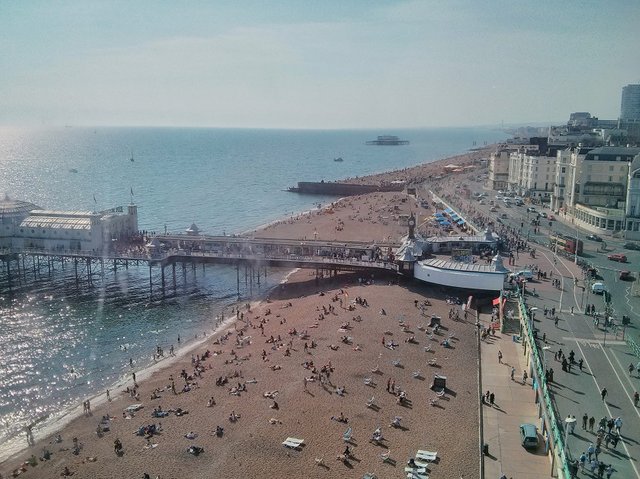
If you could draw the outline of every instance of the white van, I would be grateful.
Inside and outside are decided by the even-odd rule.
[[[606,288],[605,287],[604,283],[600,282],[597,282],[592,285],[591,289],[593,294],[603,294]]]

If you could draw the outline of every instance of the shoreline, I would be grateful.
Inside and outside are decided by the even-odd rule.
[[[207,335],[196,341],[190,341],[188,346],[179,349],[175,357],[167,357],[168,361],[163,360],[146,368],[140,370],[139,383],[146,385],[156,376],[183,362],[188,354],[210,342],[232,324],[236,325],[238,320],[233,317],[226,320],[215,328],[215,332]],[[349,203],[353,201],[353,197],[339,199],[322,208],[301,213],[286,219],[276,220],[252,232],[257,233],[264,233],[269,229],[280,225],[296,227],[296,223],[306,219],[311,223],[314,217],[322,215],[322,211],[332,205],[342,203]],[[288,284],[290,279],[298,280],[306,271],[296,269],[287,273],[279,284],[262,293],[261,299],[254,300],[251,309],[264,308],[266,304],[270,302],[269,297],[273,291],[283,290],[282,285]],[[55,432],[66,429],[84,417],[78,406],[55,422],[56,426],[55,431],[50,431],[48,427],[38,432],[38,436],[48,437]],[[456,160],[468,159],[469,153],[449,158],[445,158],[413,167],[409,169],[433,167],[442,162],[452,162]],[[110,405],[107,401],[104,393],[100,393],[90,399],[98,411]],[[28,449],[27,447],[0,462],[0,468],[12,462],[18,460],[18,456]],[[123,392],[119,391],[112,396],[112,403],[126,399]],[[383,175],[395,174],[399,171],[407,173],[405,169],[391,172],[381,173],[360,178],[377,177]],[[309,292],[318,288],[302,284],[302,288],[308,290],[304,297],[308,296]],[[126,382],[117,385],[118,390],[125,386]],[[360,200],[376,193],[362,196]],[[321,286],[328,287],[324,280]],[[483,152],[491,147],[482,148]],[[308,279],[302,283],[309,283]]]

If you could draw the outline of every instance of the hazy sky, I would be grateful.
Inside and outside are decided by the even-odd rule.
[[[640,0],[548,0],[380,1],[370,0],[150,1],[138,0],[18,1],[0,0],[0,124],[37,125],[161,125],[238,127],[335,128],[458,126],[519,122],[566,121],[571,111],[588,111],[601,118],[618,118],[622,85],[640,82]]]

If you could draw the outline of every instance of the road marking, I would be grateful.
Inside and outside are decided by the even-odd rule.
[[[634,462],[635,460],[631,455],[624,441],[622,441],[622,445],[626,453],[627,458],[633,469],[635,471],[636,477],[640,479],[640,474],[638,471]],[[585,355],[581,345],[578,341],[576,345],[580,352],[589,371],[594,371],[589,364],[589,362]],[[628,396],[626,389],[622,383],[613,365],[609,359],[604,348],[601,349],[607,359],[614,373],[617,377],[625,392]],[[598,392],[603,390],[598,383],[596,377],[592,373],[591,377],[596,386]],[[609,417],[614,417],[609,406],[606,401],[603,401],[603,404],[608,413]],[[633,407],[637,414],[639,414],[637,408]],[[570,324],[568,324],[569,329],[573,332]]]
[[[574,341],[580,344],[593,347],[600,346],[602,345],[603,341],[597,339],[587,338],[563,337],[562,340],[565,341]],[[607,340],[605,345],[626,345],[626,342],[621,340]]]

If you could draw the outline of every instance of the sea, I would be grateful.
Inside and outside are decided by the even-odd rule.
[[[151,232],[182,233],[194,222],[204,234],[239,234],[329,203],[336,197],[302,195],[285,191],[299,181],[329,181],[415,166],[507,139],[508,135],[496,128],[449,128],[393,130],[296,130],[192,128],[16,128],[0,127],[0,194],[53,210],[99,211],[134,202],[138,207],[139,229]],[[218,318],[236,304],[258,299],[285,278],[287,271],[273,270],[257,285],[243,282],[238,296],[235,269],[223,266],[191,269],[179,273],[176,290],[162,298],[150,294],[148,267],[142,265],[110,271],[90,285],[85,281],[76,282],[71,268],[39,266],[9,288],[5,269],[0,264],[0,462],[26,446],[25,427],[31,423],[36,439],[70,421],[85,399],[103,397],[108,387],[114,394],[128,382],[133,371],[139,375],[154,365],[153,353],[159,345],[166,353],[172,344],[177,351],[184,351],[216,328]],[[372,146],[364,143],[387,133],[411,141],[407,146]]]

